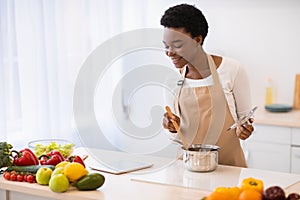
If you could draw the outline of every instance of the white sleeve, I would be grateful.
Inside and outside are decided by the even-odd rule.
[[[242,66],[240,65],[237,72],[234,82],[233,87],[233,94],[235,101],[236,110],[238,118],[239,117],[245,115],[251,110],[251,97],[250,86],[248,78],[246,72]]]

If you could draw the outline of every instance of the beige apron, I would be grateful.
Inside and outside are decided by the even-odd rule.
[[[240,145],[240,141],[235,132],[235,129],[228,131],[226,130],[235,122],[230,112],[223,89],[220,83],[216,69],[216,66],[211,56],[207,55],[208,61],[213,80],[213,85],[201,87],[183,87],[183,85],[185,80],[186,68],[182,72],[183,77],[179,82],[179,88],[177,92],[177,98],[175,101],[175,113],[180,116],[181,120],[180,128],[188,144],[210,144],[220,146],[219,157],[219,164],[229,165],[243,167],[247,167],[243,151]]]

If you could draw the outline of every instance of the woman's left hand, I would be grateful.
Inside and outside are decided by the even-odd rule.
[[[237,136],[242,140],[244,140],[248,138],[252,133],[254,129],[254,126],[253,128],[252,124],[254,121],[253,117],[252,119],[251,117],[249,120],[250,123],[247,122],[241,125],[237,126],[236,131]]]

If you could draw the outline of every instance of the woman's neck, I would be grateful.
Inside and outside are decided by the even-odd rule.
[[[202,79],[207,77],[211,74],[208,63],[207,55],[201,47],[198,52],[197,55],[193,61],[189,63],[188,62],[187,69],[186,78],[195,79]]]

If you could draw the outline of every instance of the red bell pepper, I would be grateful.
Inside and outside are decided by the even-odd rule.
[[[38,165],[39,163],[37,156],[29,149],[27,148],[24,149],[18,152],[13,150],[12,152],[18,153],[14,157],[13,165],[18,166],[23,166],[34,165]]]
[[[45,155],[41,155],[39,158],[41,166],[42,165],[54,165],[54,166],[61,162],[65,160],[61,153],[60,152],[56,150],[53,150],[51,151]]]
[[[70,156],[65,160],[68,162],[76,162],[81,164],[85,167],[84,161],[83,160],[80,156],[76,155],[72,155]]]

